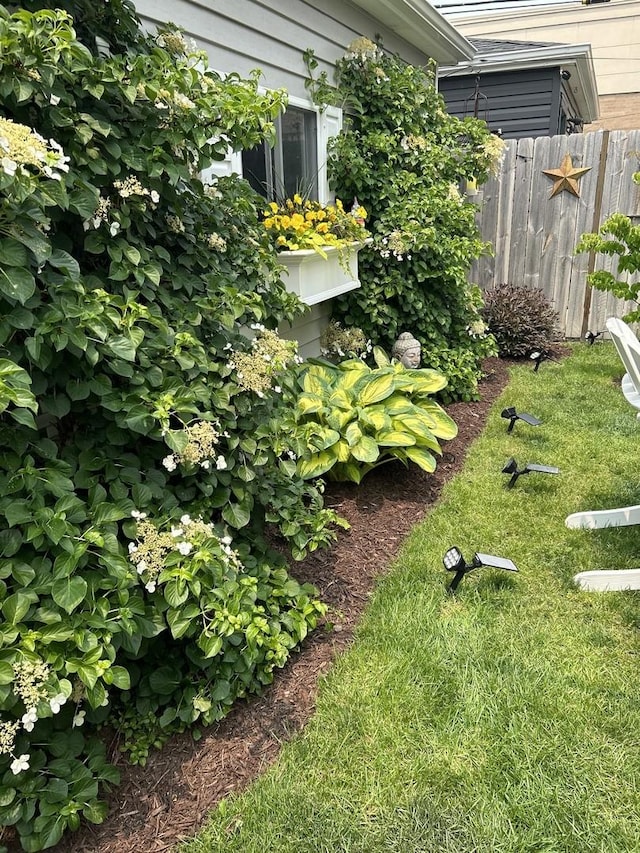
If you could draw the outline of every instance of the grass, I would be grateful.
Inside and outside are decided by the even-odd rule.
[[[640,689],[638,675],[640,600],[639,593],[584,593],[574,589],[572,575],[585,569],[640,567],[640,527],[572,532],[563,525],[569,512],[638,503],[637,456],[640,425],[616,384],[622,372],[611,343],[576,344],[570,357],[559,364],[544,363],[537,374],[526,364],[513,369],[509,386],[494,406],[482,437],[473,445],[462,472],[445,488],[439,506],[413,531],[391,571],[381,580],[351,648],[323,682],[315,716],[302,734],[284,747],[278,762],[245,793],[222,803],[198,837],[180,847],[180,853],[227,851],[258,853],[621,853],[640,851]],[[455,597],[446,594],[442,554],[454,543],[469,557],[476,549],[511,557],[521,570],[515,575],[484,568],[465,577]],[[512,454],[519,461],[559,465],[560,476],[526,475],[509,491],[501,467]],[[499,413],[508,404],[541,417],[543,425],[534,429],[519,422],[511,435]]]

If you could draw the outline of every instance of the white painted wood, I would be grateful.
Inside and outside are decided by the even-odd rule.
[[[313,305],[323,302],[360,287],[358,276],[358,252],[363,243],[353,243],[349,252],[333,247],[324,247],[325,257],[311,249],[280,252],[278,258],[285,268],[282,279],[287,289],[299,296],[306,305]]]
[[[320,337],[329,323],[331,313],[330,302],[323,302],[312,307],[304,314],[295,320],[293,324],[283,323],[278,330],[279,335],[286,340],[296,340],[298,344],[298,351],[302,358],[316,357],[320,355]]]
[[[574,576],[574,581],[579,588],[586,591],[627,591],[640,589],[640,569],[633,569],[629,570],[596,570],[579,573]]]
[[[640,505],[620,508],[578,512],[570,514],[565,520],[566,527],[570,529],[602,529],[612,527],[640,525]]]

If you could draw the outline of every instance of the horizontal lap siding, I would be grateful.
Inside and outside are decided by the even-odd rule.
[[[325,70],[332,81],[334,63],[353,39],[364,35],[372,39],[380,33],[385,49],[399,53],[406,61],[424,65],[426,57],[369,16],[364,11],[341,0],[325,0],[321,5],[308,3],[303,0],[280,0],[276,3],[256,0],[212,0],[208,3],[183,0],[139,0],[136,5],[145,26],[152,31],[159,23],[170,21],[179,26],[208,54],[211,67],[222,72],[236,72],[245,77],[256,67],[263,72],[263,86],[270,88],[286,88],[290,95],[301,98],[309,98],[304,83],[308,75],[302,53],[309,48],[313,49],[319,64],[316,76]]]
[[[501,129],[504,137],[509,138],[547,136],[557,128],[557,99],[559,73],[557,69],[537,69],[529,71],[514,71],[482,74],[479,83],[478,117],[486,120],[492,130]],[[459,77],[441,78],[438,85],[450,113],[461,118],[474,115],[474,97],[476,82],[474,75]]]

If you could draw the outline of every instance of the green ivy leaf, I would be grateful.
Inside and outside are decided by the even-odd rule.
[[[88,588],[87,582],[82,578],[78,576],[72,576],[56,580],[52,585],[52,597],[56,604],[68,613],[72,613],[81,603],[85,598]]]
[[[0,293],[9,299],[24,304],[34,293],[36,288],[34,276],[25,267],[11,267],[8,269],[0,268]]]

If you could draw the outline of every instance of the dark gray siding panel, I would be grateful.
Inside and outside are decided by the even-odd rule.
[[[553,135],[557,132],[559,119],[559,93],[560,77],[558,68],[525,70],[482,74],[479,79],[480,96],[477,100],[477,116],[487,121],[492,131],[501,130],[504,138],[536,137]],[[461,118],[474,115],[476,82],[475,75],[440,78],[439,89],[445,100],[448,112]]]

